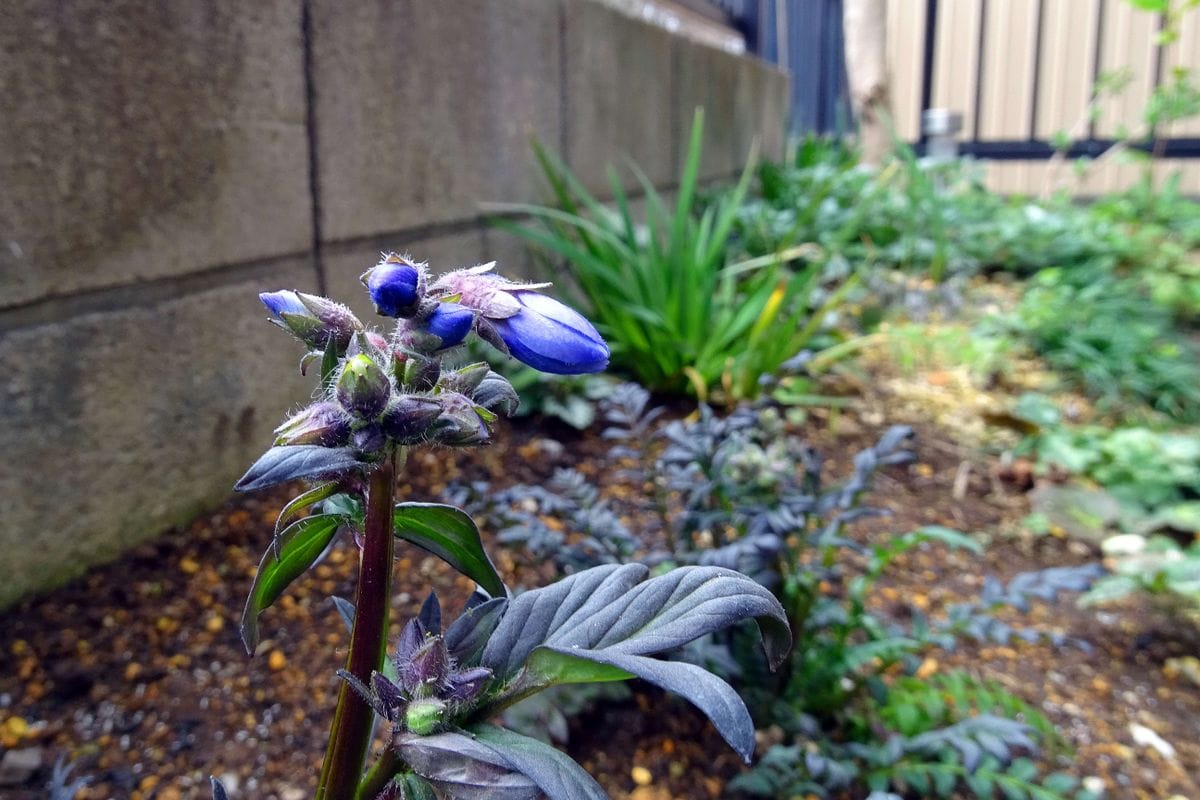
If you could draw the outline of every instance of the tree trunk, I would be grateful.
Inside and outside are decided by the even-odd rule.
[[[843,0],[843,22],[846,63],[851,102],[858,125],[858,135],[864,163],[877,164],[889,150],[891,143],[890,120],[890,96],[886,46],[886,0]]]

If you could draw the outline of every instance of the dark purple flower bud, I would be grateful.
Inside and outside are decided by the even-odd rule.
[[[384,716],[389,720],[396,720],[399,716],[399,711],[404,708],[407,700],[400,688],[380,672],[376,671],[371,674],[371,687],[376,697],[387,712]]]
[[[447,302],[439,304],[425,321],[424,326],[426,331],[438,337],[441,343],[439,349],[445,349],[460,344],[471,330],[475,320],[475,313],[470,309],[460,304]]]
[[[517,393],[508,380],[494,371],[489,371],[474,392],[473,399],[475,404],[490,411],[509,417],[516,413],[520,403],[520,399]]]
[[[345,444],[350,434],[351,421],[341,407],[331,402],[318,402],[298,412],[275,429],[276,445],[318,445],[328,447],[336,447]]]
[[[393,400],[381,417],[380,424],[384,433],[391,439],[401,444],[415,444],[427,438],[430,428],[442,412],[442,406],[436,399],[410,395],[400,395]]]
[[[409,317],[419,309],[421,296],[420,291],[421,273],[415,265],[404,261],[386,260],[366,272],[362,277],[378,313],[390,317]]]
[[[410,619],[402,629],[397,645],[394,660],[398,673],[402,671],[403,665],[408,663],[416,652],[425,643],[426,633],[417,619]]]
[[[391,392],[391,386],[387,375],[371,358],[364,354],[359,354],[347,359],[336,382],[336,392],[337,400],[347,412],[359,419],[372,420],[378,417],[387,405]]]
[[[516,290],[509,293],[521,306],[521,310],[512,316],[488,320],[506,346],[511,355],[527,365],[544,372],[556,374],[579,374],[599,372],[607,367],[610,352],[607,345],[591,323],[571,308],[546,295],[526,290]]]
[[[476,389],[490,372],[490,365],[485,362],[477,362],[450,372],[443,372],[437,384],[444,390],[456,392],[469,397],[473,395]]]
[[[388,440],[381,427],[378,423],[371,423],[354,431],[351,437],[351,441],[354,447],[363,454],[371,454],[382,450],[386,445]]]
[[[441,371],[441,363],[439,358],[431,358],[415,353],[408,353],[403,368],[403,382],[406,387],[419,391],[427,391],[433,389],[440,377]]]
[[[450,672],[450,657],[442,636],[427,637],[425,642],[412,656],[407,663],[400,665],[400,676],[403,688],[413,698],[438,696],[445,685]]]
[[[433,438],[440,443],[455,446],[466,446],[485,443],[490,437],[487,426],[470,399],[460,394],[449,392],[437,396],[443,410],[433,428]]]
[[[482,690],[491,676],[491,670],[484,667],[477,667],[472,669],[451,673],[447,681],[448,687],[444,694],[444,699],[455,702],[466,703],[474,699]]]

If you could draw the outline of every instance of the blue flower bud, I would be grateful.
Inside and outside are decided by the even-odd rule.
[[[417,311],[420,301],[420,272],[414,265],[404,262],[385,261],[368,270],[362,277],[378,313],[390,317],[410,316]]]
[[[305,315],[309,313],[296,292],[288,290],[281,290],[273,292],[259,293],[259,299],[274,316],[282,318],[283,313]]]
[[[441,342],[440,349],[445,349],[460,344],[471,330],[475,320],[475,313],[470,309],[456,303],[439,303],[425,322],[425,330],[439,338]]]
[[[275,318],[273,322],[294,335],[312,349],[325,349],[331,341],[343,351],[355,333],[362,330],[362,325],[348,308],[322,297],[286,290],[260,293],[259,298]]]
[[[488,320],[513,357],[542,372],[567,375],[599,372],[607,368],[610,352],[608,346],[591,323],[571,308],[546,295],[526,290],[520,290],[509,293],[521,306],[521,310],[509,317]]]
[[[391,392],[391,386],[386,374],[371,358],[364,354],[358,354],[347,359],[337,380],[335,389],[337,400],[346,411],[359,419],[372,420],[378,417],[387,405]]]

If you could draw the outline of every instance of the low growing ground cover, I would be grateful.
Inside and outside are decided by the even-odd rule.
[[[244,591],[287,492],[238,500],[50,597],[21,606],[4,617],[0,690],[8,720],[24,720],[29,729],[6,722],[4,735],[70,755],[96,781],[78,797],[186,798],[204,789],[208,765],[246,796],[292,798],[307,796],[327,727],[328,704],[310,701],[332,696],[335,681],[311,682],[309,676],[333,673],[339,657],[327,645],[345,642],[344,628],[327,596],[352,589],[351,550],[340,546],[268,614],[271,630],[254,661],[246,661],[235,632],[235,599]],[[918,674],[931,679],[961,667],[977,679],[995,681],[1048,716],[1075,755],[1042,755],[1049,767],[1103,780],[1114,797],[1194,796],[1200,760],[1193,733],[1200,695],[1185,676],[1162,669],[1167,660],[1196,652],[1197,639],[1142,597],[1133,597],[1100,615],[1065,602],[1006,618],[1089,641],[1092,651],[1017,642],[1008,645],[972,644],[922,660]],[[1094,562],[1094,550],[1060,537],[999,537],[997,532],[1017,527],[1028,510],[1028,499],[1009,483],[997,488],[979,468],[956,495],[963,460],[973,457],[935,428],[917,430],[917,461],[881,472],[872,500],[895,515],[849,528],[859,542],[934,524],[993,536],[983,556],[930,544],[899,556],[874,601],[882,618],[903,622],[917,609],[936,617],[951,604],[977,596],[984,574],[1005,582],[1021,571]],[[743,768],[712,729],[683,703],[637,689],[632,702],[600,703],[570,721],[570,750],[615,798],[691,798],[732,796],[722,787]],[[461,481],[547,483],[555,468],[572,466],[598,482],[606,502],[631,525],[644,516],[636,496],[607,461],[610,441],[559,426],[548,435],[531,427],[514,431],[514,447],[468,454],[426,453],[400,496],[428,496]],[[825,469],[832,475],[845,473],[851,453],[877,440],[882,430],[848,414],[835,423],[822,413],[803,426],[804,437],[830,455]],[[431,579],[450,611],[462,605],[471,587],[432,558],[404,558],[397,563],[396,615],[416,613],[418,586]],[[514,551],[500,549],[497,566],[514,585],[546,578],[549,564],[522,566]],[[1176,750],[1170,757],[1134,740],[1131,723],[1152,729]],[[763,753],[782,734],[770,727],[759,735]],[[41,797],[41,789],[15,790],[14,799]]]

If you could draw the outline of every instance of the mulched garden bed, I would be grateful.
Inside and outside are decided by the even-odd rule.
[[[216,511],[47,596],[26,602],[0,616],[0,749],[42,746],[45,766],[22,787],[0,787],[0,798],[41,799],[50,764],[61,753],[94,779],[79,798],[206,799],[208,774],[221,776],[235,798],[309,798],[320,764],[348,636],[328,597],[353,595],[353,552],[343,545],[262,616],[263,641],[253,661],[243,651],[235,628],[249,583],[289,489],[233,499]],[[964,667],[980,677],[995,679],[1046,711],[1076,750],[1061,763],[1076,775],[1103,779],[1112,798],[1200,797],[1200,687],[1163,668],[1169,658],[1200,653],[1200,637],[1141,598],[1103,611],[1077,609],[1070,600],[1037,608],[1025,621],[1085,639],[1093,652],[1044,646],[968,646],[927,660],[926,671]],[[899,559],[878,594],[888,613],[900,617],[912,604],[931,612],[976,594],[986,574],[1006,580],[1020,571],[1096,560],[1090,547],[1058,538],[1011,535],[1029,508],[1020,490],[931,429],[918,431],[918,463],[882,473],[868,502],[890,508],[895,516],[862,524],[851,532],[861,538],[933,523],[994,536],[984,558],[933,548]],[[572,720],[570,749],[616,799],[721,798],[724,782],[741,768],[737,758],[700,716],[683,703],[656,692],[637,691],[630,703],[602,705]],[[561,428],[518,424],[497,434],[500,445],[480,451],[417,453],[410,460],[400,491],[402,498],[435,499],[450,480],[487,478],[500,485],[543,480],[557,467],[572,466],[608,485],[615,502],[631,490],[607,479],[606,441]],[[416,610],[430,583],[454,615],[472,586],[420,551],[400,549],[392,630]],[[816,414],[805,432],[825,455],[831,476],[845,475],[851,455],[880,432],[846,415],[835,425],[821,424]],[[1133,742],[1131,722],[1153,730],[1176,749],[1171,758]],[[536,568],[520,567],[503,550],[491,548],[502,573],[513,584],[535,580]]]

